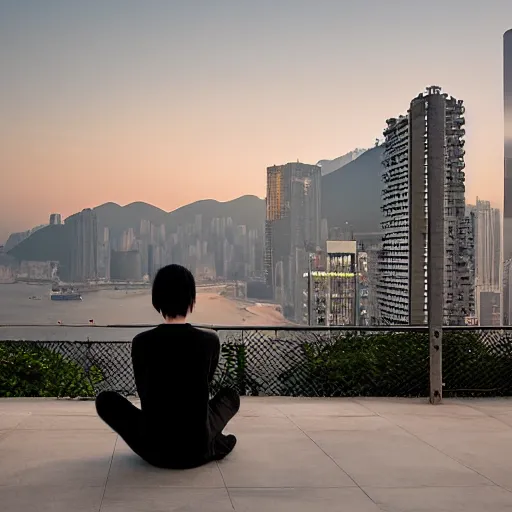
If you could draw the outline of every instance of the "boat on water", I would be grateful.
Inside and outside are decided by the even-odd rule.
[[[80,293],[74,291],[61,290],[57,291],[52,291],[49,298],[53,301],[81,301],[82,297]]]

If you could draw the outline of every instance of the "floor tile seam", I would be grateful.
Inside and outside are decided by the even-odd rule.
[[[355,485],[358,488],[363,492],[372,503],[380,509],[380,507],[372,498],[359,484],[354,477],[353,477],[343,468],[338,463],[332,456],[328,453],[306,432],[297,424],[290,418],[289,418],[291,422],[295,424],[295,425],[306,437],[310,439],[310,441],[316,445],[319,450],[323,453],[343,472]]]
[[[14,427],[12,430],[15,431],[15,430],[19,430],[19,426],[21,425],[22,421],[21,419]]]
[[[374,417],[379,416],[370,409],[366,407],[365,408],[370,414],[359,415],[361,414],[350,414],[346,415],[334,414],[320,415],[322,416],[311,414],[301,414],[299,415],[291,413],[288,413],[279,408],[279,406],[275,406],[275,408],[279,413],[283,415],[282,417],[289,419],[290,421],[292,417],[314,417],[339,418],[370,417]],[[352,402],[358,405],[360,405],[355,399],[351,398],[347,402]]]
[[[489,482],[474,484],[464,484],[444,485],[440,484],[424,485],[372,485],[354,482],[350,484],[344,485],[278,485],[274,486],[270,485],[227,485],[227,488],[231,490],[245,488],[251,489],[255,488],[270,489],[291,489],[295,488],[308,489],[349,489],[362,488],[360,489],[371,488],[386,489],[403,488],[407,489],[416,488],[459,488],[463,489],[472,488],[477,488],[494,487],[501,488],[500,485]]]
[[[387,417],[379,413],[377,413],[379,417],[383,418],[386,421],[407,433],[422,443],[438,452],[445,456],[449,459],[457,463],[488,481],[492,484],[498,487],[504,488],[496,482],[495,482],[490,478],[484,475],[474,468],[470,466],[462,461],[446,453],[442,450],[423,439],[403,426],[399,424],[392,421]]]
[[[359,485],[355,483],[351,485],[278,485],[274,486],[264,485],[217,485],[211,486],[163,485],[122,485],[109,483],[108,489],[121,489],[128,488],[132,489],[157,490],[167,489],[172,490],[200,491],[219,490],[227,490],[228,492],[233,490],[254,489],[270,490],[291,489],[318,490],[325,489],[402,489],[406,490],[425,489],[452,489],[485,488],[500,488],[512,494],[512,490],[493,483],[448,485],[369,485],[363,484]],[[106,485],[90,484],[75,486],[67,484],[17,483],[0,484],[0,489],[16,488],[25,490],[42,488],[47,489],[68,489],[79,490],[104,489]]]
[[[376,418],[379,416],[373,412],[372,414],[368,414],[362,415],[358,414],[344,415],[332,415],[334,414],[326,415],[304,414],[299,415],[295,414],[291,414],[287,417],[294,418],[305,418],[330,419],[337,418],[335,419],[352,418]]]
[[[26,428],[22,427],[20,428],[12,429],[21,432],[90,432],[109,433],[113,433],[109,429],[89,428],[49,428],[45,427],[37,428]]]
[[[37,483],[25,483],[21,482],[19,483],[0,483],[0,489],[10,488],[27,489],[36,489],[40,488],[49,489],[68,489],[79,490],[100,489],[104,489],[104,484],[81,484],[77,486],[68,484],[59,484]]]
[[[502,487],[496,484],[489,483],[477,484],[443,485],[436,484],[434,485],[403,485],[399,486],[395,485],[388,486],[374,485],[362,485],[362,488],[368,490],[374,489],[383,490],[410,490],[433,489],[464,489],[487,488],[497,488],[501,489]]]
[[[307,490],[324,489],[360,489],[360,486],[355,483],[349,485],[317,485],[319,486],[311,485],[278,485],[274,486],[264,485],[257,485],[253,486],[247,485],[229,485],[226,487],[230,490],[249,489],[266,489],[270,490],[283,489],[303,489]]]
[[[252,414],[240,414],[240,413],[235,417],[240,418],[248,418],[246,419],[255,418],[271,418],[286,419],[284,415],[272,415]]]
[[[506,426],[508,430],[512,429],[512,425],[510,425],[496,417],[488,414],[482,413],[482,416],[470,416],[462,418],[458,417],[463,421],[471,421],[477,418],[481,420],[484,419],[493,419],[497,421],[501,424]],[[422,418],[443,418],[445,417],[457,419],[457,416],[445,416],[441,415],[437,416],[433,415],[428,415],[428,416],[417,414],[400,414],[390,413],[391,416],[402,416]],[[375,413],[376,417],[379,417],[383,419],[400,428],[402,428],[402,426],[394,422],[389,418],[387,413]],[[365,407],[367,407],[362,403],[360,404]],[[495,433],[493,431],[488,433]],[[474,409],[478,412],[480,411]],[[470,406],[467,407],[470,408]]]
[[[225,490],[230,489],[225,484],[213,485],[164,485],[160,484],[156,485],[143,485],[145,484],[126,485],[113,483],[111,479],[108,485],[108,489],[123,489],[127,488],[134,489],[180,489],[192,491],[197,490]],[[100,486],[94,486],[97,487],[102,487]]]
[[[96,414],[76,414],[70,413],[66,414],[62,414],[44,413],[45,414],[37,413],[32,413],[24,416],[32,418],[98,418]],[[11,415],[16,415],[15,413]]]
[[[508,430],[512,429],[512,425],[509,424],[504,421],[500,418],[494,415],[488,415],[487,417],[491,418],[497,421],[501,424],[506,426],[508,429]]]
[[[16,431],[15,427],[10,429],[8,429],[4,430],[2,434],[0,434],[0,442],[1,444],[4,440],[12,435],[12,433]]]
[[[296,430],[302,431],[301,429],[297,427],[296,423],[287,415],[283,412],[283,416],[279,416],[280,419],[287,420],[286,423],[291,425],[295,428],[293,429]],[[258,418],[265,418],[262,416],[255,416]]]
[[[509,424],[503,421],[494,414],[491,414],[487,412],[477,408],[476,405],[470,404],[471,403],[465,404],[460,403],[460,402],[457,404],[471,409],[481,414],[486,418],[488,418],[493,419],[506,426],[508,430],[512,429],[512,425]]]
[[[381,417],[385,417],[385,413],[375,411],[368,406],[365,402],[364,397],[353,397],[354,402],[363,407],[372,413],[376,415]],[[490,417],[490,415],[484,412],[469,404],[464,404],[458,403],[454,405],[456,405],[465,408],[471,409],[478,413],[482,417]],[[427,398],[425,398],[425,406],[436,407],[443,407],[443,405],[432,405],[428,403]],[[403,415],[412,416],[417,416],[420,414],[414,413],[410,413],[408,414],[402,413]],[[422,404],[414,403],[410,405],[420,405]],[[395,415],[399,415],[399,413],[390,413]],[[471,416],[468,418],[479,417],[477,416]],[[444,415],[439,415],[440,417]]]
[[[58,433],[67,432],[75,434],[76,433],[85,433],[89,434],[93,433],[105,435],[113,436],[117,435],[116,432],[110,429],[86,429],[88,428],[77,429],[63,428],[65,429],[57,428],[49,428],[43,427],[41,428],[14,428],[5,430],[8,432],[27,432],[54,433]]]
[[[119,435],[116,435],[116,437],[111,456],[108,470],[107,474],[103,488],[103,492],[101,496],[98,512],[101,512],[106,493],[108,483],[115,453],[119,438]]]
[[[234,504],[230,491],[226,483],[222,470],[218,461],[215,462],[217,468],[219,472],[225,489],[227,494],[230,501],[231,506],[233,510],[236,510]]]

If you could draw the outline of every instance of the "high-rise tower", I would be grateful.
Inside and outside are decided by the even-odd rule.
[[[378,257],[378,273],[377,296],[381,323],[423,325],[427,320],[427,296],[428,210],[429,200],[444,205],[444,240],[440,247],[430,247],[434,254],[444,254],[444,281],[442,293],[436,300],[443,301],[444,323],[454,325],[463,325],[472,308],[473,287],[469,270],[473,252],[471,225],[465,214],[464,135],[464,111],[463,102],[444,94],[439,87],[432,86],[412,101],[407,115],[387,120],[385,135],[382,175],[383,244]],[[441,177],[444,188],[435,192],[438,196],[429,198],[429,176]]]
[[[477,199],[475,207],[469,207],[474,217],[475,263],[475,283],[476,315],[480,326],[500,325],[500,299],[501,285],[500,278],[501,256],[501,213],[499,209],[492,208],[490,202]]]
[[[504,61],[503,73],[504,85],[504,208],[503,231],[503,259],[504,263],[503,278],[503,325],[512,325],[512,29],[507,31],[504,35],[503,57]]]
[[[70,252],[70,279],[75,282],[84,282],[98,278],[98,229],[96,213],[90,209],[86,209],[81,212],[73,215],[65,220],[65,224],[69,230],[71,243]]]
[[[266,225],[265,230],[265,272],[268,285],[272,287],[275,299],[282,304],[285,315],[298,320],[301,315],[303,299],[301,286],[303,273],[308,267],[308,253],[313,252],[319,247],[321,235],[321,171],[320,167],[297,162],[267,168]]]

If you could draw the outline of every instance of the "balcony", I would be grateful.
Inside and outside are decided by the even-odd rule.
[[[128,340],[138,328],[110,328],[92,327],[52,329],[36,328],[40,341],[19,341],[15,328],[0,328],[0,343],[0,394],[31,395],[35,398],[0,398],[0,500],[2,512],[37,511],[165,511],[169,510],[240,511],[429,511],[433,510],[500,511],[512,508],[512,400],[510,330],[493,328],[445,328],[443,335],[444,404],[429,406],[429,360],[428,335],[424,327],[362,328],[217,328],[223,345],[221,363],[213,387],[229,384],[243,393],[241,413],[227,426],[240,442],[228,459],[196,470],[178,472],[154,469],[131,454],[125,444],[96,417],[93,401],[35,396],[92,397],[101,389],[114,389],[128,395],[135,392],[130,365],[129,341],[112,341],[112,336]],[[55,332],[72,335],[77,341],[56,341]]]
[[[291,511],[354,512],[455,510],[497,512],[512,508],[512,401],[505,399],[486,399],[446,400],[442,406],[429,406],[424,399],[319,399],[264,397],[245,397],[239,416],[228,426],[240,442],[228,459],[194,470],[177,472],[156,469],[144,463],[129,451],[126,445],[96,417],[92,401],[40,399],[0,399],[0,497],[3,512],[162,511]]]

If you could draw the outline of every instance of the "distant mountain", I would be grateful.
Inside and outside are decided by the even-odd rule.
[[[381,160],[383,152],[383,146],[377,146],[365,152],[355,160],[332,172],[322,178],[322,217],[327,218],[329,227],[342,227],[348,224],[354,233],[373,233],[380,232],[381,210]]]
[[[248,195],[226,202],[221,202],[213,200],[201,200],[182,207],[169,213],[146,203],[138,202],[127,205],[123,207],[114,203],[107,203],[95,208],[97,214],[99,227],[108,227],[112,232],[112,236],[118,236],[125,230],[131,227],[138,231],[142,220],[146,220],[156,225],[165,224],[167,232],[175,232],[178,226],[189,223],[194,224],[196,215],[203,215],[203,225],[208,226],[212,219],[218,217],[231,217],[235,225],[246,225],[248,229],[259,229],[263,235],[265,216],[265,200],[252,195]],[[69,255],[70,234],[67,225],[62,225],[50,225],[38,230],[11,249],[8,254],[20,260],[43,261],[53,260],[61,262],[61,267],[67,267]]]
[[[246,195],[227,202],[221,202],[214,200],[202,200],[186,205],[168,213],[163,210],[149,204],[141,202],[132,203],[123,207],[113,203],[106,203],[95,208],[99,225],[108,227],[116,235],[129,228],[138,229],[142,220],[146,220],[156,225],[165,224],[167,232],[175,232],[178,226],[189,223],[194,223],[196,215],[202,215],[204,225],[208,225],[213,218],[231,217],[235,225],[246,225],[248,229],[263,229],[265,216],[265,200],[252,195]]]
[[[121,206],[115,203],[110,202],[99,206],[93,209],[97,215],[99,227],[108,227],[111,231],[113,236],[119,236],[125,230],[129,228],[139,229],[142,220],[146,220],[156,225],[166,224],[168,213],[152,205],[141,202],[135,202],[125,206]]]
[[[339,169],[353,161],[367,151],[367,149],[361,149],[357,148],[350,152],[335,159],[331,160],[321,160],[316,164],[321,167],[322,176],[329,174],[334,171]]]
[[[246,225],[248,229],[256,229],[263,230],[265,221],[265,200],[252,195],[245,195],[230,201],[225,202],[221,202],[213,200],[202,200],[182,207],[170,213],[167,222],[167,227],[174,231],[178,225],[186,223],[190,219],[194,220],[196,214],[201,214],[203,217],[203,224],[210,223],[213,218],[231,217],[236,225]]]
[[[29,237],[22,241],[9,251],[9,255],[20,261],[24,260],[31,261],[59,261],[61,269],[66,270],[69,264],[69,250],[71,237],[67,226],[63,225],[48,225],[36,231]]]
[[[44,227],[46,225],[41,225],[36,227],[29,230],[23,232],[13,233],[11,234],[6,242],[4,247],[4,251],[7,252],[14,248],[17,245],[30,236],[36,231]]]

